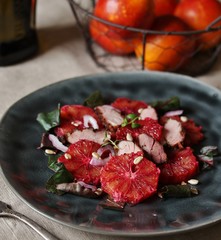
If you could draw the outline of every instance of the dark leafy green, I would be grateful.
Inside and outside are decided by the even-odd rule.
[[[54,171],[55,172],[56,172],[61,168],[60,163],[57,162],[58,158],[62,155],[60,154],[61,155],[57,154],[55,155],[48,155],[48,168]]]
[[[196,187],[192,185],[188,184],[184,185],[167,185],[162,188],[161,189],[159,193],[164,198],[179,198],[190,197],[198,194],[198,191]]]
[[[108,198],[103,201],[99,203],[99,205],[106,209],[112,210],[123,211],[126,204],[123,202],[116,202],[112,199],[108,197]]]
[[[62,183],[66,183],[71,182],[73,181],[73,177],[69,171],[68,173],[68,171],[62,163],[59,163],[58,166],[58,168],[55,174],[52,176],[50,178],[47,182],[46,185],[46,190],[49,192],[54,193],[60,195],[64,194],[64,192],[56,189],[56,185]]]
[[[93,108],[97,106],[105,104],[104,103],[104,99],[100,91],[96,91],[94,92],[85,99],[84,104],[85,106]]]
[[[171,98],[164,101],[156,101],[152,103],[151,102],[151,106],[155,108],[158,112],[158,113],[162,114],[166,112],[175,110],[180,109],[180,99],[178,97],[174,96],[175,97],[171,97]]]
[[[47,132],[45,133],[43,133],[42,136],[40,146],[39,148],[42,149],[54,149],[54,147],[52,143],[49,138],[49,133]]]
[[[38,114],[37,116],[37,120],[42,126],[46,131],[48,131],[53,128],[59,125],[60,123],[60,105],[58,105],[58,108],[52,111],[47,113],[43,113],[43,112]]]

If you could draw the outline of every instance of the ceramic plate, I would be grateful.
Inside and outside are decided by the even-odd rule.
[[[86,97],[95,90],[100,90],[106,98],[112,100],[117,97],[123,96],[150,102],[156,100],[164,100],[173,96],[179,96],[182,104],[187,111],[189,116],[194,118],[198,124],[202,125],[205,131],[206,138],[202,145],[217,145],[221,150],[221,95],[220,91],[191,78],[174,74],[137,72],[115,73],[87,76],[65,80],[41,89],[25,97],[10,107],[1,122],[0,131],[0,161],[3,175],[5,179],[16,193],[31,207],[45,216],[63,224],[86,231],[105,234],[131,236],[145,236],[162,235],[194,229],[219,221],[221,217],[221,170],[220,157],[216,162],[216,166],[212,169],[203,173],[199,177],[200,183],[199,188],[200,194],[194,198],[172,199],[163,200],[157,197],[151,199],[133,207],[128,207],[122,212],[103,209],[98,205],[100,200],[89,199],[68,194],[59,196],[47,193],[45,189],[45,183],[52,173],[47,167],[47,160],[43,152],[37,149],[40,143],[41,135],[44,131],[35,119],[39,112],[47,112],[56,108],[58,104],[81,104]]]

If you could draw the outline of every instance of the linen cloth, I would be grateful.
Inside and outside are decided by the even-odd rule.
[[[49,84],[57,82],[61,80],[79,76],[104,72],[101,68],[97,67],[86,51],[84,41],[76,25],[74,17],[68,2],[64,0],[37,0],[37,26],[40,50],[37,55],[27,61],[12,66],[0,68],[0,117],[2,117],[6,110],[14,103],[26,95],[36,90]],[[33,210],[18,198],[0,176],[0,200],[6,202],[19,212],[26,215],[43,226],[61,240],[114,240],[133,239],[126,237],[117,237],[88,233],[64,226],[45,217]],[[9,240],[24,240],[28,239],[37,240],[42,238],[29,227],[20,221],[9,218],[0,218],[0,239]],[[160,237],[138,238],[141,239],[169,240],[179,239],[180,240],[191,240],[195,239],[206,240],[212,239],[217,240],[221,239],[221,222],[202,229],[196,230],[186,233]],[[221,89],[221,55],[211,71],[197,78],[202,81]]]

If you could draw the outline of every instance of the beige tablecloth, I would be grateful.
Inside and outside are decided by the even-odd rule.
[[[98,68],[86,52],[82,37],[75,23],[74,17],[68,4],[65,0],[38,0],[37,13],[37,24],[40,48],[38,55],[28,61],[12,66],[0,68],[0,117],[2,117],[5,111],[16,101],[35,90],[60,80],[88,74],[92,74],[105,71],[102,68]],[[88,240],[101,239],[105,240],[114,239],[114,240],[129,239],[121,237],[114,237],[92,234],[61,225],[49,219],[34,211],[17,197],[6,184],[0,175],[0,199],[8,203],[16,210],[26,215],[47,228],[52,233],[59,238],[65,240],[71,240],[75,239],[82,240]],[[42,238],[23,223],[10,218],[0,218],[0,239],[9,240],[20,239],[24,240],[29,239],[36,240]],[[174,240],[172,239],[187,240],[198,239],[203,240],[207,240],[211,239],[216,240],[221,239],[221,222],[215,225],[188,233],[163,237],[147,238],[149,239]],[[210,84],[221,89],[221,57],[211,71],[203,76],[198,77],[199,80]]]

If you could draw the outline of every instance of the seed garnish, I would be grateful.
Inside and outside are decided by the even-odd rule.
[[[192,179],[188,180],[188,183],[192,185],[197,185],[199,182],[199,180],[195,179]]]
[[[56,154],[56,152],[50,149],[46,149],[45,152],[45,153],[50,155],[55,154]]]
[[[92,156],[97,159],[100,159],[100,155],[96,152],[92,152]]]
[[[138,164],[143,160],[143,156],[139,156],[135,158],[133,162],[136,166]]]
[[[126,134],[126,139],[129,141],[133,141],[133,138],[131,134],[129,133]]]
[[[67,153],[64,154],[65,159],[71,159],[71,155]]]

